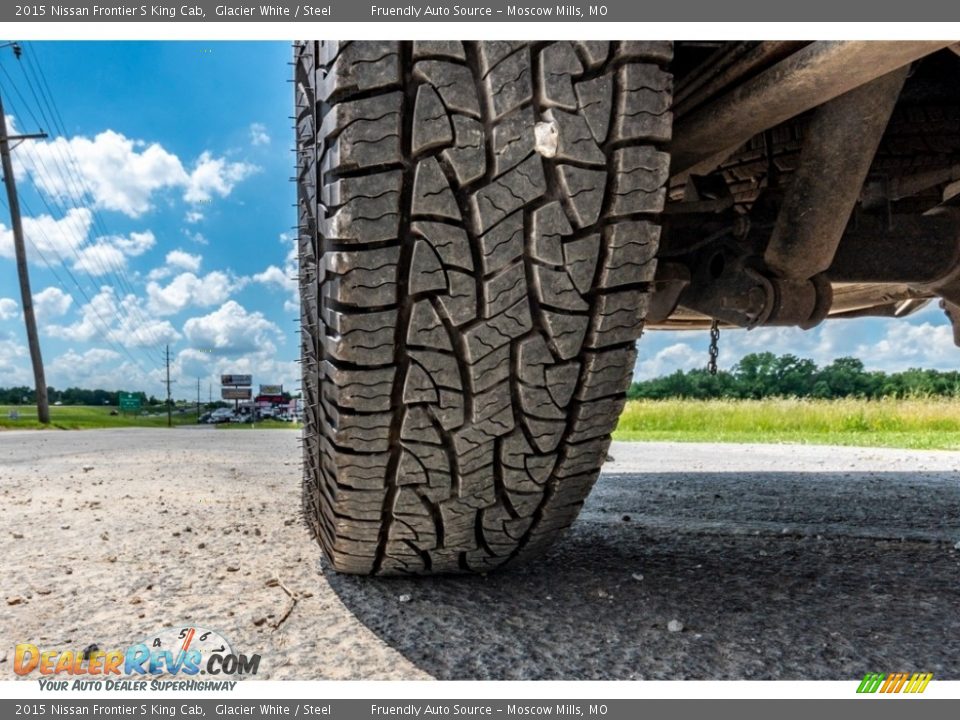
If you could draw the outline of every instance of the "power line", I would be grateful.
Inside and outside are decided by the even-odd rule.
[[[88,187],[80,189],[79,184],[84,182],[77,169],[78,163],[75,157],[64,157],[65,150],[62,143],[52,143],[53,148],[60,160],[52,153],[48,156],[58,174],[60,185],[65,191],[60,194],[54,193],[53,201],[58,207],[59,213],[53,209],[45,193],[37,193],[51,216],[59,215],[63,218],[60,222],[62,228],[68,228],[73,240],[68,246],[78,268],[85,265],[77,250],[85,241],[78,231],[76,216],[72,216],[65,206],[56,200],[56,195],[62,195],[72,202],[73,209],[91,211],[94,222],[105,240],[111,236],[98,212],[90,208],[81,208],[75,198],[85,196],[93,196]],[[127,321],[123,321],[115,308],[119,325],[127,329],[136,339],[141,351],[152,363],[158,359],[150,353],[158,351],[159,342],[153,327],[149,326],[138,304],[134,302],[126,307]],[[36,64],[41,74],[39,78],[32,64],[29,69],[37,83],[35,87],[27,72],[27,68],[23,66],[24,76],[41,116],[55,128],[60,130],[62,137],[66,137],[65,127],[58,109],[47,100],[44,90],[50,91],[41,67]],[[114,294],[121,303],[124,295],[138,296],[122,269],[114,261],[108,269],[99,253],[91,253],[89,258],[97,268],[97,274],[106,279],[112,277],[112,282],[108,279],[107,284],[122,292]],[[35,161],[33,171],[42,187],[55,188],[56,184],[50,181],[53,175],[42,156],[33,154]],[[0,63],[0,68],[31,118],[39,125],[40,121],[11,76]],[[51,242],[51,247],[89,304],[90,300]],[[102,325],[107,325],[100,315]],[[40,100],[41,95],[45,98],[45,103]],[[93,308],[99,317],[99,309]],[[105,340],[109,340],[109,335],[105,333]],[[70,155],[69,145],[65,152]]]

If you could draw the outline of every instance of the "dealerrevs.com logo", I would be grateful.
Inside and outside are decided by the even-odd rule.
[[[34,644],[22,643],[15,646],[14,671],[18,676],[36,676],[43,690],[143,690],[148,689],[193,690],[231,690],[237,682],[229,678],[256,675],[262,657],[258,654],[236,653],[218,632],[190,626],[164,631],[124,649],[101,650],[94,644],[83,650],[41,648]],[[181,676],[182,680],[160,679],[160,675],[165,678]],[[200,680],[196,677],[208,675],[209,679]]]

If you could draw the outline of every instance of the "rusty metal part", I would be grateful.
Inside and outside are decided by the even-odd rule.
[[[880,219],[860,218],[859,227],[849,229],[845,233],[831,264],[826,273],[832,282],[849,283],[893,283],[920,286],[935,286],[948,280],[960,267],[960,227],[957,220],[947,215],[897,217],[893,228],[887,230]]]
[[[772,234],[764,254],[765,263],[777,276],[805,280],[829,268],[860,194],[866,177],[907,75],[908,68],[902,67],[823,104],[816,110],[808,127],[800,156],[800,163],[787,190]]]
[[[675,312],[680,295],[690,281],[690,271],[684,264],[660,261],[657,266],[656,277],[654,283],[654,291],[650,296],[645,323],[659,323],[664,322]]]
[[[944,188],[943,201],[949,201],[960,189],[960,183],[953,181],[960,181],[960,164],[949,167],[933,169],[907,176],[881,179],[868,182],[864,188],[861,199],[863,207],[868,209],[884,207],[888,202],[894,202],[911,197],[946,183],[951,183]]]
[[[947,317],[950,321],[952,325],[955,345],[960,347],[960,304],[951,302],[945,299],[941,299],[940,306],[944,311]]]
[[[719,58],[715,61],[706,63],[689,75],[685,82],[675,92],[673,110],[674,116],[679,118],[728,88],[735,83],[751,76],[782,60],[810,43],[806,41],[767,41],[755,43],[735,43],[735,51]]]
[[[683,117],[675,125],[671,147],[673,175],[677,175],[744,143],[751,137],[784,121],[951,44],[947,41],[872,42],[868,41],[824,41],[810,44],[758,75]]]

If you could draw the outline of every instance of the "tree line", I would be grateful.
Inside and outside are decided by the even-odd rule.
[[[61,390],[48,386],[48,398],[51,404],[55,402],[60,402],[65,405],[118,405],[120,393],[136,396],[140,398],[141,405],[156,405],[162,402],[152,395],[148,397],[144,392],[111,391],[100,389],[92,390],[74,387]],[[31,404],[35,402],[34,388],[23,386],[18,387],[0,388],[0,404],[5,405]]]
[[[773,397],[790,397],[828,399],[853,397],[868,399],[924,397],[960,397],[960,372],[916,369],[893,373],[866,371],[862,360],[852,357],[841,357],[823,367],[818,367],[814,360],[799,358],[791,354],[780,355],[765,352],[746,355],[730,370],[711,375],[706,369],[679,370],[669,375],[631,384],[627,397],[639,399],[687,398],[692,399],[759,399]]]

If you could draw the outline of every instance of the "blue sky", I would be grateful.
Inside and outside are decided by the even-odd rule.
[[[295,223],[290,121],[289,44],[273,42],[28,42],[23,66],[8,49],[0,52],[0,87],[16,132],[35,132],[39,123],[51,139],[21,144],[14,153],[28,236],[33,290],[38,311],[48,384],[162,392],[163,371],[155,345],[170,341],[176,397],[193,397],[198,377],[205,389],[222,372],[252,372],[255,382],[298,387],[295,263],[291,228]],[[721,341],[720,363],[727,368],[749,351],[791,352],[824,363],[843,355],[860,355],[871,369],[897,370],[912,367],[956,368],[960,361],[947,320],[935,304],[906,320],[866,320],[829,322],[810,332],[784,328],[726,332]],[[0,386],[33,383],[24,337],[7,210],[0,203]],[[708,333],[650,333],[642,341],[635,374],[642,379],[706,364]],[[41,67],[63,121],[65,138],[46,122],[27,81]]]
[[[14,151],[19,191],[30,212],[24,208],[32,286],[37,305],[48,384],[117,387],[162,393],[159,353],[141,346],[170,341],[178,395],[193,395],[199,377],[206,387],[222,371],[253,372],[255,382],[298,385],[295,290],[291,227],[296,223],[292,175],[290,49],[288,43],[210,42],[27,42],[24,61],[42,69],[65,128],[66,139],[59,137],[31,93],[30,79],[42,101],[41,82],[7,50],[0,51],[0,88],[17,132],[36,132],[38,121],[51,139],[22,144]],[[0,386],[33,383],[25,345],[7,209],[0,206]]]

